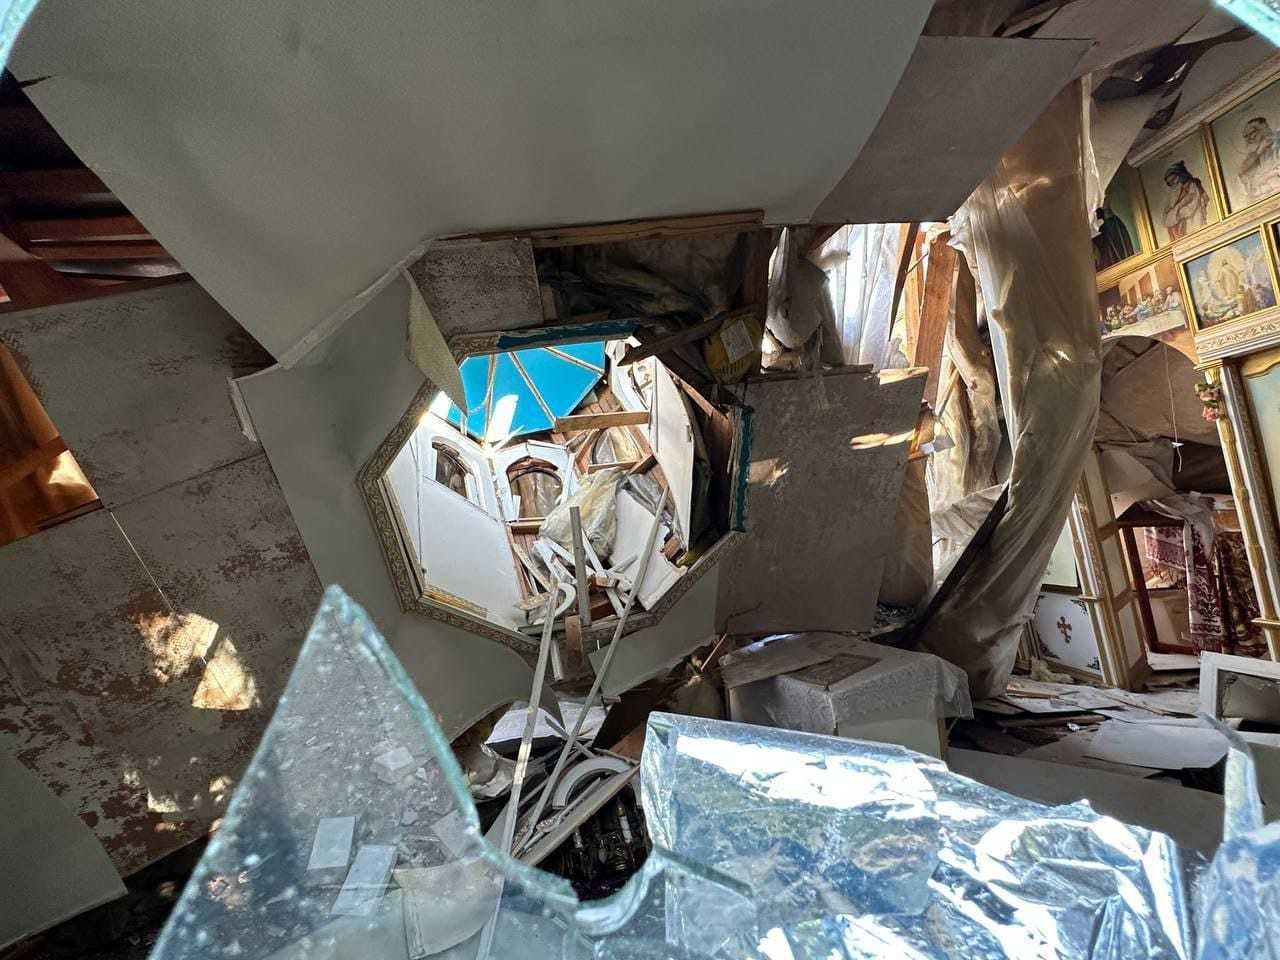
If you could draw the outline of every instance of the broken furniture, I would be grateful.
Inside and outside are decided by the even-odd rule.
[[[1224,844],[1204,875],[1183,868],[1182,853],[1167,836],[1100,816],[1083,803],[1056,807],[1025,801],[958,776],[938,762],[899,747],[665,714],[652,715],[642,761],[642,800],[654,850],[618,897],[583,905],[561,879],[511,862],[483,837],[466,784],[435,719],[372,624],[338,588],[330,588],[266,738],[157,944],[155,960],[205,960],[214,949],[240,957],[409,957],[462,944],[469,956],[484,927],[492,927],[488,956],[500,958],[627,957],[647,949],[715,960],[850,960],[894,945],[924,956],[1022,958],[1028,944],[1053,943],[1060,958],[1181,958],[1221,948],[1225,937],[1239,956],[1259,955],[1277,919],[1265,886],[1280,860],[1280,838],[1260,826],[1247,751],[1232,740]],[[303,887],[301,879],[318,823],[342,807],[358,821],[353,863],[342,886]],[[379,780],[369,769],[382,737],[395,741],[421,764],[398,785]],[[354,705],[355,715],[334,711],[338,697]],[[1089,896],[1080,896],[1080,877],[1087,875]]]
[[[964,672],[937,657],[831,633],[804,633],[767,638],[720,659],[731,720],[826,735],[896,744],[939,758],[945,756],[945,718],[973,716]]]

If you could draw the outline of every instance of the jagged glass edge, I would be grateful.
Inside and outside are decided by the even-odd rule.
[[[542,898],[545,908],[559,914],[569,928],[568,934],[596,940],[618,931],[637,915],[654,883],[668,873],[690,875],[748,900],[753,896],[749,886],[715,869],[655,846],[639,870],[621,890],[607,898],[582,903],[567,880],[515,859],[484,838],[476,808],[464,775],[436,717],[365,610],[335,584],[327,588],[300,650],[292,673],[280,698],[282,702],[296,692],[298,667],[311,657],[322,656],[326,644],[357,643],[396,688],[425,736],[431,756],[438,763],[453,800],[463,816],[471,854],[493,866],[506,883],[514,883]],[[200,904],[202,885],[210,868],[225,852],[245,811],[240,808],[247,801],[238,786],[229,803],[222,828],[215,830],[150,955],[164,957],[176,932],[175,918]],[[258,764],[271,762],[266,756],[276,738],[284,733],[283,712],[276,708],[241,779],[246,781]],[[326,631],[330,617],[332,627],[346,632],[335,636]]]

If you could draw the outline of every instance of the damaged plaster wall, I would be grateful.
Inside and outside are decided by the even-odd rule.
[[[195,283],[181,283],[159,289],[0,315],[0,338],[13,352],[101,497],[102,508],[0,548],[0,748],[16,756],[92,829],[122,873],[131,872],[205,833],[224,805],[274,707],[320,594],[320,586],[262,448],[243,435],[228,392],[228,378],[269,363],[270,357]]]

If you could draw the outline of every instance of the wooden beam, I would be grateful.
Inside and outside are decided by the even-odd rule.
[[[891,324],[896,321],[897,315],[909,269],[914,258],[914,254],[919,227],[918,223],[902,224],[898,258],[898,264],[893,291],[890,319]]]
[[[929,372],[924,391],[924,400],[932,406],[936,400],[939,387],[943,352],[949,313],[955,284],[958,251],[948,245],[950,234],[944,231],[931,242],[921,315],[913,352],[909,356],[911,366],[928,366]]]
[[[42,242],[29,244],[28,251],[33,255],[47,261],[77,261],[92,260],[96,261],[150,259],[171,259],[168,251],[157,242],[142,240],[123,240],[100,242]]]
[[[589,627],[592,623],[589,599],[588,573],[583,542],[583,532],[579,505],[572,505],[569,509],[573,549],[575,581],[577,598],[579,627],[579,637],[581,627]]]
[[[477,240],[528,237],[535,248],[560,247],[654,239],[671,239],[704,234],[744,232],[758,228],[763,222],[764,210],[748,210],[713,214],[618,221],[597,224],[487,232],[448,238]]]
[[[25,219],[14,221],[13,228],[16,238],[26,243],[32,243],[45,241],[70,242],[92,240],[152,240],[148,230],[132,215],[106,215],[43,219]]]
[[[581,432],[587,430],[648,424],[650,419],[649,411],[617,411],[608,413],[586,414],[558,418],[553,428],[556,432],[565,433]]]
[[[115,201],[114,193],[92,171],[84,167],[74,168],[14,171],[0,171],[0,194],[24,201],[60,201],[70,197],[82,199],[90,197],[104,201]]]
[[[714,334],[722,326],[742,317],[757,314],[757,307],[751,306],[727,313],[721,313],[671,334],[663,335],[637,346],[628,347],[620,362],[620,366],[629,365],[676,348],[682,345],[699,341]]]

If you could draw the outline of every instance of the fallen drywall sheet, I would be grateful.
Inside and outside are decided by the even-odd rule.
[[[82,912],[125,895],[126,890],[110,860],[83,822],[58,800],[40,780],[16,760],[0,755],[0,846],[3,850],[7,873],[6,892],[0,904],[0,949],[22,938],[46,929]]]
[[[363,604],[388,637],[416,684],[431,699],[448,734],[453,736],[497,706],[528,696],[531,670],[514,651],[439,621],[401,611],[367,508],[354,481],[359,467],[404,415],[422,383],[422,376],[404,351],[404,320],[409,291],[407,281],[396,279],[368,303],[323,349],[292,370],[271,369],[238,382],[250,414],[322,582],[340,584]]]
[[[947,752],[947,765],[955,772],[1018,796],[1048,804],[1060,804],[1085,799],[1099,812],[1122,821],[1166,833],[1182,846],[1208,854],[1215,851],[1222,839],[1223,797],[1199,790],[1076,766],[953,748]]]
[[[230,400],[228,377],[246,373],[270,363],[270,357],[196,283],[182,283],[158,289],[12,313],[0,318],[0,338],[17,356],[47,410],[104,503],[108,508],[259,452],[260,448],[242,434]]]
[[[191,283],[0,317],[0,334],[30,360],[44,404],[78,454],[83,448],[89,480],[102,486],[107,507],[0,548],[0,753],[13,753],[90,826],[123,874],[133,871],[206,832],[245,765],[275,702],[321,588],[262,448],[244,439],[228,393],[227,377],[267,358],[220,307]]]
[[[525,237],[488,240],[462,240],[430,244],[422,257],[406,268],[424,297],[439,331],[446,339],[455,335],[508,330],[538,325],[543,322],[542,303],[531,241]]]
[[[1109,722],[1101,725],[1093,737],[1086,751],[1092,758],[1164,770],[1211,767],[1227,754],[1227,741],[1218,731],[1205,727],[1183,727],[1155,724]]]
[[[754,408],[746,510],[747,537],[722,564],[715,624],[736,633],[781,632],[801,630],[857,631],[871,628],[886,555],[890,548],[898,497],[924,385],[923,371],[892,370],[877,374],[834,372],[823,377],[779,378],[750,383],[747,402]]]
[[[1090,41],[922,36],[882,118],[856,160],[814,214],[815,221],[850,223],[940,221],[952,215],[993,167],[1005,149],[1015,142],[1068,80],[1090,45]]]
[[[217,4],[163,0],[43,0],[20,39],[10,64],[19,80],[43,79],[26,90],[58,132],[184,266],[278,358],[327,320],[341,321],[347,304],[428,237],[464,232],[763,207],[773,219],[806,219],[864,145],[910,56],[933,0],[815,0],[801,16],[785,4],[726,5],[716,0],[665,0],[644,10],[579,0],[551,4],[386,1],[373,16],[363,5],[327,0],[300,5],[231,0]],[[858,95],[841,102],[837,124],[824,109],[796,109],[831,89],[835,80]]]

